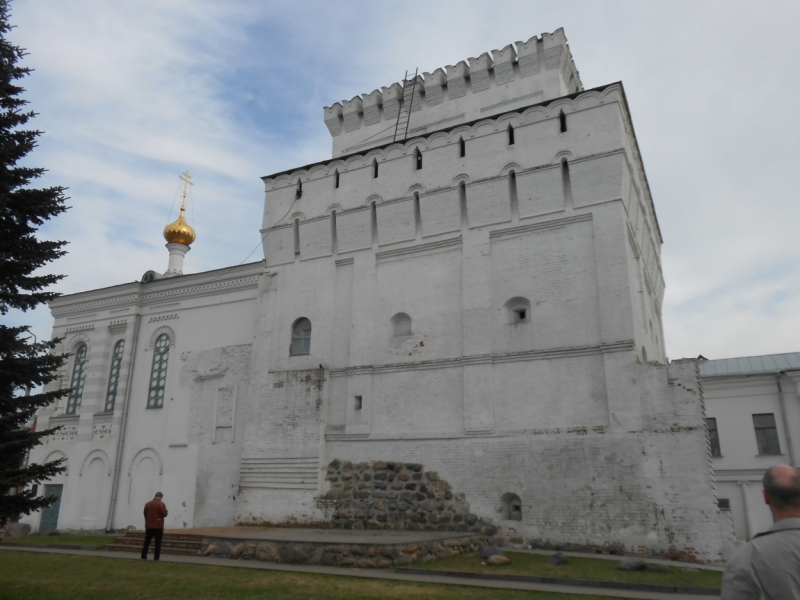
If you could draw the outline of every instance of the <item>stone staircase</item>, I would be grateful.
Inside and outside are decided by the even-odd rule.
[[[163,554],[195,556],[200,549],[202,544],[202,536],[197,535],[174,533],[165,533],[162,539],[161,552]],[[105,550],[140,553],[144,542],[145,535],[144,531],[131,530],[126,532],[124,536],[117,537],[112,544],[105,546]],[[150,553],[151,555],[154,549],[154,542],[151,542]]]

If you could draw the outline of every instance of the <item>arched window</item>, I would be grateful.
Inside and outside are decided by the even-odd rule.
[[[335,188],[339,188],[340,182],[340,175],[338,170],[339,169],[335,170],[335,178],[334,182],[335,184]]]
[[[459,139],[460,157],[465,157],[466,153],[466,148],[465,143],[463,137]]]
[[[302,195],[302,183],[300,179],[298,179],[296,190],[296,199],[299,199]]]
[[[398,313],[391,318],[393,329],[393,333],[394,337],[410,336],[412,332],[410,316],[405,313]]]
[[[421,170],[423,164],[421,151],[420,151],[418,147],[415,152],[416,164],[416,170]]]
[[[66,414],[76,414],[79,410],[81,405],[86,375],[85,370],[85,365],[88,351],[86,344],[81,344],[78,348],[75,354],[75,360],[70,385],[71,390],[69,394],[67,403]]]
[[[515,297],[506,302],[505,307],[508,312],[509,321],[511,324],[518,323],[524,323],[529,322],[530,316],[530,302],[527,298],[521,297]]]
[[[306,318],[299,318],[294,324],[292,330],[292,341],[290,354],[294,356],[310,354],[311,328],[312,329],[310,320]]]
[[[514,130],[513,125],[509,124],[507,129],[508,139],[508,145],[514,145],[515,141],[514,136]]]
[[[501,499],[503,503],[503,515],[505,520],[513,520],[522,521],[521,499],[518,495],[511,493],[505,493]]]
[[[147,403],[147,408],[159,408],[163,407],[170,344],[170,336],[166,333],[160,335],[155,341],[153,359]]]
[[[560,131],[562,132],[566,132],[567,130],[567,121],[565,113],[564,113],[562,109],[559,114],[560,126]]]
[[[378,178],[378,163],[376,159],[373,159],[373,178]]]
[[[109,376],[109,380],[106,399],[104,408],[104,412],[113,412],[116,398],[120,374],[122,358],[124,350],[124,340],[120,340],[115,344],[112,356],[112,361]]]

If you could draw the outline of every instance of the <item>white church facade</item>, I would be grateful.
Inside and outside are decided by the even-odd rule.
[[[308,524],[347,528],[464,529],[490,524],[544,547],[585,548],[719,562],[733,538],[730,519],[717,508],[697,362],[666,362],[661,314],[664,285],[660,261],[661,234],[621,82],[584,91],[562,29],[326,108],[323,115],[333,141],[333,158],[265,177],[262,262],[195,274],[182,274],[182,261],[195,235],[184,221],[167,226],[170,267],[163,276],[148,273],[142,281],[61,297],[51,302],[55,335],[72,356],[56,385],[74,388],[71,397],[39,414],[37,428],[63,425],[61,430],[31,454],[34,461],[65,457],[68,471],[47,484],[43,492],[62,495],[56,514],[30,516],[33,528],[142,528],[141,505],[160,489],[170,509],[167,528],[252,524]],[[399,464],[412,466],[438,487],[393,478]],[[427,517],[403,504],[404,491],[433,506]],[[390,473],[364,480],[364,470]]]

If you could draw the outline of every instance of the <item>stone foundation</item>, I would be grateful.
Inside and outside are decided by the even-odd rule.
[[[382,461],[354,463],[334,460],[328,466],[326,478],[330,487],[325,499],[336,501],[337,505],[331,523],[333,529],[353,529],[466,532],[485,535],[494,535],[498,529],[472,513],[463,493],[454,493],[449,483],[441,479],[435,471],[424,471],[423,465],[415,463],[389,462]]]
[[[202,556],[247,560],[256,560],[275,563],[316,565],[363,568],[386,568],[426,562],[459,554],[474,554],[489,543],[485,535],[451,537],[399,544],[383,544],[375,543],[365,544],[329,543],[322,541],[301,542],[289,541],[272,541],[212,538],[204,538],[202,547],[198,554]]]

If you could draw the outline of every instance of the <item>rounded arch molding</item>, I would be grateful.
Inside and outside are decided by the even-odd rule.
[[[567,150],[562,150],[556,154],[553,160],[552,164],[557,164],[561,163],[565,161],[569,161],[573,160],[573,153]]]
[[[171,327],[164,325],[156,329],[151,335],[149,340],[148,349],[153,350],[155,346],[156,340],[163,334],[168,334],[170,341],[170,347],[174,347],[176,342],[176,336],[174,331]]]
[[[425,194],[425,187],[421,184],[417,183],[409,187],[408,192],[408,197],[410,197],[417,193],[421,195]]]
[[[127,473],[129,477],[132,476],[134,469],[139,463],[143,459],[148,457],[153,459],[158,469],[158,474],[159,476],[163,474],[163,466],[161,457],[158,451],[152,447],[145,447],[138,451],[131,461]]]
[[[522,170],[519,164],[513,162],[508,164],[502,169],[501,173],[502,177],[508,175],[510,171],[514,171],[515,174],[520,172]]]
[[[87,352],[90,348],[90,338],[84,333],[78,333],[69,339],[65,346],[66,353],[71,353],[82,343],[87,345]],[[88,358],[88,351],[87,356]]]
[[[61,464],[65,469],[61,475],[65,477],[69,474],[69,462],[68,458],[64,452],[59,450],[54,450],[48,454],[44,462],[51,462],[57,460],[63,459],[65,461]]]
[[[79,472],[79,476],[83,476],[84,469],[91,463],[94,458],[99,458],[103,461],[107,476],[111,476],[111,463],[109,458],[105,451],[100,449],[96,449],[87,454],[82,464]]]
[[[465,174],[459,174],[453,178],[452,183],[452,187],[456,187],[463,183],[466,185],[471,183],[471,180],[469,176]]]

